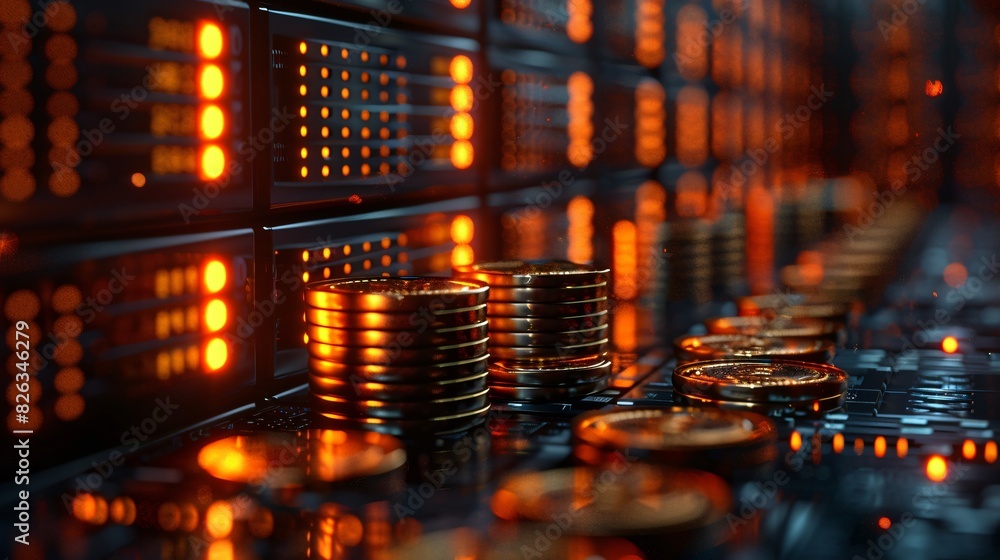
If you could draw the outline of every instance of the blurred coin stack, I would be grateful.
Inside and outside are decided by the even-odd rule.
[[[488,310],[490,364],[489,369],[491,397],[512,400],[553,400],[597,393],[607,388],[611,371],[608,353],[608,271],[564,261],[553,260],[541,262],[510,261],[472,265],[454,270],[459,278],[487,282],[490,287]]]
[[[322,418],[323,427],[338,429],[359,428],[402,436],[437,435],[464,431],[481,423],[488,413],[487,364],[488,352],[487,285],[473,280],[411,277],[348,278],[308,284],[305,293],[310,389],[314,411]]]
[[[720,297],[727,298],[739,295],[745,290],[745,258],[746,248],[745,219],[742,213],[735,212],[729,212],[724,214],[713,224],[711,257],[712,261],[712,288]]]
[[[664,250],[668,260],[667,273],[667,301],[688,301],[700,304],[711,300],[712,270],[712,232],[708,223],[700,219],[684,219],[668,223]]]

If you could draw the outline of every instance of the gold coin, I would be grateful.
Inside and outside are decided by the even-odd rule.
[[[683,336],[675,340],[674,347],[678,363],[722,359],[753,358],[779,358],[818,362],[825,362],[832,358],[836,348],[831,341],[819,339],[806,339],[782,337],[760,337],[736,334],[703,335]]]
[[[487,388],[488,373],[481,373],[464,378],[446,379],[436,381],[423,379],[418,382],[406,383],[384,383],[365,381],[361,378],[345,379],[309,374],[310,393],[318,395],[326,395],[365,400],[408,401],[455,397],[480,392]]]
[[[500,317],[514,317],[519,318],[524,317],[555,318],[584,315],[599,313],[608,309],[608,303],[607,296],[593,299],[558,303],[531,303],[487,302],[487,310],[489,318]]]
[[[492,286],[532,286],[554,288],[570,287],[586,284],[595,284],[608,281],[609,269],[599,269],[562,260],[547,260],[545,261],[505,261],[475,264],[455,269],[455,274],[461,277],[478,279]]]
[[[778,360],[717,360],[680,365],[673,371],[673,385],[676,391],[685,395],[709,399],[762,403],[779,403],[812,401],[839,396],[847,392],[848,376],[843,370],[830,365]]]
[[[309,339],[328,344],[346,346],[365,346],[374,347],[399,345],[403,348],[437,346],[479,340],[488,336],[488,321],[473,324],[439,329],[417,328],[402,330],[384,330],[331,328],[309,324],[305,325]]]
[[[490,331],[489,337],[491,345],[503,346],[552,347],[562,345],[571,345],[597,341],[606,338],[608,329],[607,324],[580,330],[548,333],[530,332],[526,333],[518,332],[504,332]]]
[[[446,416],[428,416],[419,420],[390,419],[370,417],[354,417],[327,411],[319,410],[313,411],[315,415],[315,422],[317,426],[330,429],[363,429],[397,436],[442,435],[465,432],[481,424],[486,420],[490,407],[488,405],[469,413]]]
[[[496,360],[519,361],[546,360],[550,363],[567,358],[577,358],[602,355],[608,351],[608,338],[577,344],[560,344],[549,347],[539,346],[501,346],[490,343],[489,352]]]
[[[559,288],[525,287],[490,287],[489,302],[526,303],[561,303],[590,300],[608,296],[608,290],[607,281],[601,283]]]
[[[475,393],[423,401],[418,400],[398,401],[355,399],[323,394],[312,394],[315,410],[353,417],[396,419],[419,419],[429,415],[444,416],[458,415],[473,412],[488,404],[487,388]]]
[[[487,319],[487,311],[486,304],[464,308],[440,310],[432,312],[429,308],[412,312],[352,311],[334,311],[305,306],[305,318],[308,323],[333,328],[390,330],[432,329],[456,327],[474,324]]]
[[[530,317],[488,317],[490,333],[505,332],[556,332],[586,329],[607,324],[608,320],[608,311],[604,310],[593,314],[552,318]]]
[[[771,318],[762,316],[737,316],[733,317],[717,317],[708,319],[704,323],[710,334],[736,334],[763,337],[783,337],[812,338],[833,336],[839,331],[840,327],[836,322],[820,319],[804,317],[775,317]]]
[[[336,378],[346,380],[360,380],[383,383],[419,383],[425,381],[434,381],[463,378],[487,372],[489,354],[473,358],[448,362],[437,362],[430,365],[422,364],[410,366],[398,365],[348,364],[310,357],[308,361],[308,370],[315,376]]]
[[[411,366],[423,365],[432,368],[437,362],[450,363],[480,357],[487,354],[489,338],[474,341],[425,348],[404,347],[400,344],[384,347],[338,346],[310,340],[306,347],[310,356],[324,360],[349,364],[390,366],[388,365]]]
[[[486,302],[489,287],[479,281],[428,277],[372,277],[368,278],[347,278],[310,283],[305,288],[305,302],[312,307],[337,311],[416,311],[423,309],[432,313],[436,310],[466,308]]]
[[[502,385],[525,386],[555,386],[574,383],[582,383],[592,382],[602,378],[609,378],[612,372],[612,364],[610,360],[600,360],[578,365],[561,363],[547,367],[535,367],[523,364],[510,364],[500,361],[489,364],[489,377],[491,381]]]
[[[490,398],[498,398],[515,401],[544,401],[553,402],[565,399],[586,396],[604,391],[609,386],[609,379],[605,377],[594,381],[571,384],[547,386],[530,386],[506,385],[499,383],[490,383]]]

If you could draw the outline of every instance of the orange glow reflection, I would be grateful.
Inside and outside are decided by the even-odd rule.
[[[469,216],[463,215],[458,215],[452,221],[450,231],[452,241],[459,244],[463,244],[471,243],[474,236],[474,222]]]
[[[568,222],[567,235],[567,260],[578,263],[587,263],[593,259],[593,237],[594,233],[593,224],[594,207],[593,203],[587,196],[577,195],[567,204],[567,218]]]
[[[690,171],[680,176],[677,181],[675,206],[678,215],[685,217],[699,217],[705,215],[708,205],[708,182],[700,172]]]
[[[212,104],[204,107],[201,111],[199,122],[199,131],[202,138],[209,140],[217,139],[223,133],[225,126],[225,117],[221,109],[216,105]]]
[[[666,158],[666,147],[665,143],[666,131],[665,127],[666,113],[665,105],[666,97],[665,90],[659,82],[651,79],[642,81],[638,86],[635,93],[636,106],[635,111],[636,127],[635,132],[635,153],[636,161],[645,167],[653,167],[660,164]]]
[[[453,81],[458,84],[467,84],[472,80],[473,74],[473,65],[471,59],[464,55],[458,55],[453,58],[449,66],[449,73]]]
[[[619,352],[626,353],[634,352],[637,344],[636,321],[636,309],[634,304],[630,303],[620,303],[615,309],[613,328],[613,342],[615,347]]]
[[[707,45],[701,40],[701,34],[705,32],[707,25],[707,16],[705,11],[695,3],[690,3],[681,8],[676,15],[677,27],[675,51],[679,69],[682,76],[689,80],[698,80],[704,77],[707,72],[708,61],[707,52]]]
[[[450,158],[452,165],[457,169],[466,169],[471,166],[474,160],[474,149],[471,143],[467,140],[458,140],[451,146]]]
[[[566,5],[567,15],[566,32],[569,39],[576,43],[584,43],[590,39],[593,34],[593,25],[592,20],[593,8],[591,0],[567,0]]]
[[[223,501],[218,501],[210,505],[205,514],[205,529],[209,536],[218,539],[226,538],[233,531],[234,513],[232,506],[228,503]]]
[[[679,91],[677,97],[676,131],[677,159],[683,164],[689,167],[695,167],[702,164],[708,158],[708,141],[709,101],[708,96],[703,88],[692,86],[686,86]]]
[[[968,272],[966,268],[963,264],[956,262],[952,262],[946,266],[943,272],[943,278],[946,284],[953,288],[958,288],[964,285],[968,277]]]
[[[754,186],[747,191],[746,201],[754,201],[745,205],[746,217],[746,238],[747,272],[753,294],[765,293],[773,289],[774,283],[772,272],[774,268],[774,206],[771,193],[762,187]]]
[[[635,13],[636,33],[635,57],[640,64],[648,68],[655,68],[665,59],[664,0],[638,0]]]
[[[983,455],[984,460],[989,464],[992,464],[996,462],[998,457],[998,447],[996,442],[991,440],[987,442],[984,446]]]
[[[210,145],[205,147],[201,154],[200,163],[200,173],[202,178],[210,180],[220,177],[224,172],[226,165],[226,157],[224,151],[218,146],[214,145]]]
[[[593,149],[592,142],[594,131],[592,120],[594,109],[592,98],[594,84],[590,76],[583,72],[574,72],[567,81],[568,95],[567,109],[568,115],[567,133],[569,142],[567,148],[567,157],[571,164],[580,167],[586,166],[593,158]]]
[[[614,250],[613,255],[613,265],[614,293],[618,298],[626,300],[636,298],[637,290],[635,281],[637,268],[636,243],[636,228],[633,222],[626,220],[621,220],[614,224],[612,233]]]
[[[228,360],[228,346],[225,340],[221,338],[213,338],[205,345],[204,352],[204,362],[209,372],[214,372],[223,368],[226,364]]]

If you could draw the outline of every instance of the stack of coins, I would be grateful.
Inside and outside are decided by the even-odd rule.
[[[438,435],[463,431],[482,423],[488,413],[487,362],[488,355],[487,286],[474,280],[411,277],[349,278],[307,284],[305,293],[311,401],[325,428],[361,428],[394,435]]]
[[[725,359],[760,358],[788,359],[821,363],[829,361],[835,353],[835,345],[832,340],[821,338],[812,338],[757,336],[741,334],[710,334],[708,335],[692,335],[679,337],[674,342],[675,355],[679,364],[708,360]]]
[[[739,295],[745,289],[745,279],[746,237],[745,219],[742,213],[736,212],[727,212],[717,221],[713,224],[711,257],[712,261],[712,290],[721,297],[727,298]]]
[[[706,221],[699,219],[686,219],[667,223],[666,241],[664,251],[668,259],[667,274],[667,300],[699,303],[705,303],[711,300],[712,258],[711,227]]]
[[[835,340],[840,330],[840,325],[833,321],[813,318],[774,317],[754,316],[737,316],[733,317],[715,317],[703,321],[710,334],[736,334],[760,337],[822,338]]]
[[[607,388],[611,371],[611,363],[608,358],[608,318],[607,281],[608,271],[564,261],[553,260],[542,262],[512,261],[471,265],[454,271],[459,277],[488,283],[490,287],[488,308],[490,367],[490,393],[492,397],[510,400],[553,400],[597,393]]]
[[[693,402],[742,408],[765,410],[776,407],[785,407],[822,412],[837,409],[843,404],[847,389],[848,377],[844,371],[831,365],[781,360],[713,360],[680,365],[673,372],[672,384],[675,392]]]

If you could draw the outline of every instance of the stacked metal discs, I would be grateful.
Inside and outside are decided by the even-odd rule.
[[[611,371],[611,363],[608,358],[608,318],[607,281],[608,271],[564,261],[553,260],[542,262],[512,261],[480,264],[454,270],[459,278],[487,282],[490,287],[488,309],[490,366],[489,371],[491,397],[512,400],[551,400],[597,393],[607,388]]]
[[[667,224],[667,232],[664,250],[669,259],[667,269],[667,301],[690,301],[696,303],[705,303],[711,300],[712,272],[712,236],[711,227],[706,221],[699,219],[686,219]]]
[[[488,286],[473,280],[411,277],[348,278],[308,284],[305,293],[311,402],[326,428],[362,428],[395,435],[438,435],[466,430],[482,422],[489,410],[487,382],[488,326],[486,319]]]
[[[727,212],[717,221],[713,224],[711,257],[712,261],[712,287],[716,294],[726,297],[732,297],[741,293],[745,286],[746,232],[745,219],[742,213],[736,212]]]

